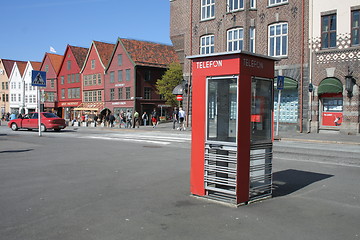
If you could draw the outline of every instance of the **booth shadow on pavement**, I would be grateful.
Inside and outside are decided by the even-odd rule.
[[[278,197],[285,196],[304,188],[309,185],[314,183],[335,176],[333,175],[325,174],[298,170],[292,169],[285,170],[273,173],[273,188],[272,197]]]

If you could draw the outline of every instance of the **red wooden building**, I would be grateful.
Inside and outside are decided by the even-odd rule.
[[[119,38],[117,42],[106,71],[105,80],[105,107],[116,114],[129,110],[133,112],[136,110],[140,113],[147,112],[149,115],[154,108],[165,116],[166,108],[165,102],[157,92],[156,87],[156,81],[161,78],[167,69],[170,63],[179,61],[175,51],[172,46],[150,42],[134,40]]]
[[[100,114],[105,107],[104,100],[104,90],[105,86],[104,82],[105,76],[105,70],[111,56],[113,52],[115,44],[93,41],[88,52],[83,66],[81,70],[83,96],[82,100],[83,100],[82,104],[75,109],[81,111],[81,114]]]
[[[41,64],[40,71],[45,71],[46,73],[46,87],[41,90],[41,95],[43,96],[44,102],[44,111],[49,111],[53,112],[56,110],[57,96],[57,81],[58,73],[64,56],[60,55],[51,53],[45,53],[43,60]]]
[[[88,48],[79,47],[67,45],[58,75],[58,98],[57,96],[58,104],[57,103],[58,111],[58,115],[61,116],[67,120],[71,120],[75,117],[77,117],[74,108],[78,107],[82,102],[82,87],[81,83],[80,70],[82,69],[88,50]]]

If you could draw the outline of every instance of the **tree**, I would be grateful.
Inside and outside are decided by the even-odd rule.
[[[174,106],[178,105],[178,103],[176,99],[176,96],[172,94],[173,89],[178,85],[181,84],[183,77],[182,68],[180,64],[178,63],[173,63],[171,64],[170,64],[169,68],[164,74],[161,79],[158,79],[156,85],[158,92],[158,93],[163,95],[165,100],[166,100],[166,104],[168,104]]]

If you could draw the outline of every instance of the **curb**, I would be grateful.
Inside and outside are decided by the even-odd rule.
[[[340,144],[355,145],[359,145],[360,147],[360,141],[359,143],[357,142],[339,141],[320,140],[308,139],[289,138],[288,138],[282,138],[278,139],[275,140],[279,141],[289,141],[306,142],[320,143],[335,144]]]

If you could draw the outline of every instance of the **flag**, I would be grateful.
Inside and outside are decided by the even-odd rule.
[[[51,45],[50,47],[50,52],[55,53],[56,53],[56,51]]]

